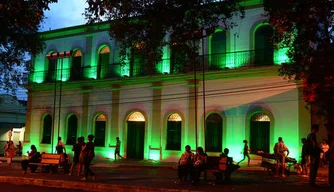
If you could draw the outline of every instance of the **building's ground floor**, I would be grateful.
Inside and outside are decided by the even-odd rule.
[[[194,149],[198,146],[202,146],[209,155],[216,155],[229,147],[231,155],[237,160],[242,159],[243,140],[248,140],[250,149],[254,153],[258,151],[272,152],[278,137],[282,137],[289,149],[292,157],[298,158],[301,150],[301,138],[306,137],[310,130],[311,118],[310,113],[305,109],[301,94],[301,88],[295,82],[288,82],[281,77],[277,77],[277,67],[224,72],[206,74],[205,88],[202,79],[194,81],[192,74],[180,77],[168,76],[158,77],[153,80],[149,79],[129,79],[106,82],[82,82],[74,84],[62,84],[62,92],[58,85],[54,91],[54,85],[45,86],[37,85],[29,92],[27,119],[25,134],[25,151],[32,144],[36,145],[39,151],[54,152],[58,135],[65,142],[67,151],[71,151],[72,145],[79,136],[95,135],[96,154],[98,158],[113,158],[117,136],[121,139],[121,155],[129,159],[149,159],[165,161],[176,161],[184,149],[184,145],[189,145]]]

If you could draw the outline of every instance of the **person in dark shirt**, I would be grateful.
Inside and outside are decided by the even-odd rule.
[[[79,158],[82,148],[82,137],[79,137],[77,143],[73,145],[72,150],[74,152],[73,161],[71,166],[69,175],[71,176],[73,172],[74,167],[77,166],[77,175],[79,176],[81,172],[81,164],[79,162]]]
[[[320,159],[320,149],[317,142],[317,138],[316,134],[318,133],[319,129],[319,125],[315,124],[313,124],[311,133],[309,134],[307,138],[310,157],[310,171],[309,184],[313,186],[315,186],[315,183],[319,165]]]
[[[88,141],[82,149],[83,156],[83,160],[85,171],[85,176],[80,180],[87,180],[89,174],[93,176],[93,180],[95,180],[95,175],[90,168],[91,161],[92,161],[95,156],[94,147],[95,149],[95,144],[93,142],[94,137],[92,134],[88,136]]]
[[[25,174],[27,170],[28,166],[29,168],[29,163],[38,163],[39,161],[39,157],[40,157],[38,152],[37,151],[37,147],[36,149],[35,145],[31,145],[31,151],[29,152],[28,150],[27,154],[28,152],[28,158],[27,160],[23,160],[21,163],[22,171],[23,169],[23,174]],[[35,165],[31,165],[30,168],[33,173],[37,168],[37,166]]]

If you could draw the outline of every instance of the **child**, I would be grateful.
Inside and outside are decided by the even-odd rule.
[[[243,160],[244,161],[247,156],[248,159],[248,167],[250,167],[250,158],[249,153],[250,149],[249,151],[248,141],[247,140],[243,140],[244,145],[243,152],[244,158],[236,164],[240,164]]]

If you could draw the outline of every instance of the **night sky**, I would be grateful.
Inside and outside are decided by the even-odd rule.
[[[83,14],[85,10],[86,7],[88,6],[85,0],[58,0],[58,3],[51,4],[50,7],[50,11],[45,11],[45,16],[47,17],[43,24],[41,31],[46,31],[51,29],[52,30],[61,28],[68,27],[85,24],[85,18]]]

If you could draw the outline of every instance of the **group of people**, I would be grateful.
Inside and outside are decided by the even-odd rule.
[[[200,176],[201,172],[205,170],[207,168],[208,158],[207,154],[204,151],[202,147],[197,147],[195,155],[191,150],[191,147],[188,145],[186,146],[185,147],[185,151],[181,156],[178,163],[178,180],[174,182],[177,183],[191,181],[193,185],[194,184],[198,184]],[[231,157],[228,157],[229,149],[225,148],[223,153],[219,156],[222,158],[226,159],[225,163],[227,167],[226,171],[225,172],[225,179],[228,180],[230,179],[230,174],[234,171],[230,169],[234,169],[235,165],[232,166],[233,160]],[[222,178],[223,176],[221,172],[216,172],[218,173],[215,173],[216,178]]]
[[[9,166],[11,166],[12,158],[16,156],[21,156],[22,154],[22,144],[20,140],[19,143],[19,144],[15,146],[13,141],[11,140],[9,140],[5,145],[4,147],[5,155],[7,159],[7,164],[8,162]]]
[[[302,148],[302,159],[301,163],[302,171],[301,175],[304,177],[309,177],[309,182],[311,185],[315,185],[316,178],[319,166],[323,166],[326,167],[329,163],[329,161],[333,161],[333,155],[330,154],[330,149],[332,149],[333,151],[334,144],[333,140],[331,146],[329,146],[326,140],[323,140],[323,142],[319,144],[317,141],[317,134],[319,130],[319,125],[315,124],[313,126],[312,124],[312,129],[311,133],[306,137],[308,138],[302,138],[303,147]]]
[[[92,161],[95,156],[95,151],[94,153],[95,146],[93,141],[94,137],[93,135],[88,135],[88,142],[84,142],[84,137],[80,137],[77,139],[77,143],[73,145],[72,150],[74,153],[72,164],[71,166],[69,175],[73,174],[74,167],[78,166],[77,167],[77,175],[80,176],[82,171],[83,168],[84,170],[84,177],[80,180],[87,180],[88,176],[89,175],[93,176],[93,180],[95,180],[95,175],[90,168],[91,161]],[[34,172],[37,168],[35,164],[30,165],[29,163],[39,163],[41,159],[40,160],[40,155],[37,151],[37,149],[35,145],[31,145],[31,149],[30,153],[28,150],[28,159],[22,161],[21,164],[23,172],[24,173],[26,173],[28,167],[30,167],[31,171]],[[66,152],[65,145],[62,141],[60,136],[58,140],[56,147],[57,154],[61,154],[61,158],[60,163],[62,163],[62,161],[66,161],[66,156],[67,158]]]

